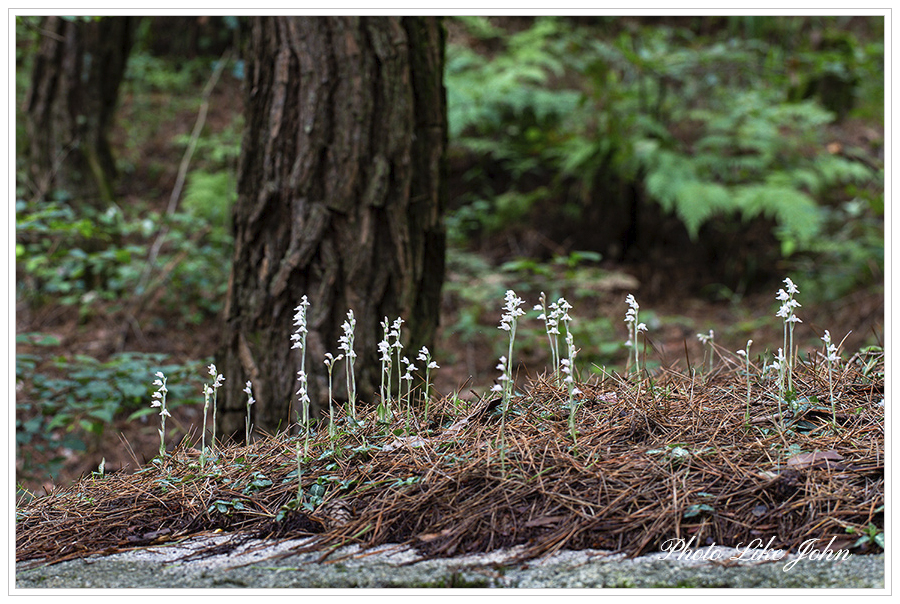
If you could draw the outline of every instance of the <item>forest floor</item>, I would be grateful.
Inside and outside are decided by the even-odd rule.
[[[429,438],[355,452],[332,469],[312,469],[309,479],[356,486],[346,498],[350,516],[335,508],[311,515],[292,509],[283,527],[274,526],[272,516],[289,504],[297,477],[291,477],[294,442],[284,435],[221,451],[221,474],[214,480],[196,481],[196,450],[179,446],[164,469],[150,464],[160,445],[154,421],[118,419],[89,441],[87,451],[18,449],[17,464],[62,455],[65,460],[56,476],[18,475],[19,486],[35,494],[76,492],[86,507],[82,526],[53,523],[53,530],[76,530],[89,537],[81,549],[54,553],[72,558],[109,548],[130,547],[222,527],[255,536],[314,535],[326,547],[366,534],[362,543],[408,542],[437,556],[528,543],[529,557],[564,547],[604,547],[638,553],[653,549],[675,527],[721,542],[751,538],[760,526],[778,536],[784,547],[795,547],[809,532],[844,536],[838,545],[851,547],[868,523],[883,528],[884,451],[883,359],[857,355],[838,385],[847,400],[837,418],[842,430],[830,429],[820,339],[826,328],[843,344],[844,360],[865,346],[884,344],[884,286],[857,291],[833,301],[817,302],[815,292],[801,291],[796,344],[804,361],[802,379],[816,402],[790,415],[795,429],[788,438],[773,428],[773,383],[763,376],[754,387],[752,430],[744,423],[740,349],[752,338],[752,356],[758,369],[784,344],[775,283],[772,291],[720,297],[678,286],[692,272],[651,277],[665,285],[650,287],[637,276],[653,275],[653,266],[604,262],[546,266],[532,273],[502,269],[504,255],[479,249],[451,249],[449,254],[440,330],[433,354],[441,367],[434,376],[437,393],[450,396],[436,404]],[[102,360],[122,351],[166,353],[171,363],[210,362],[221,330],[218,316],[185,323],[189,308],[166,308],[159,299],[135,317],[118,304],[98,304],[89,314],[53,302],[36,308],[17,300],[16,333],[45,333],[59,340],[54,347],[17,346],[17,352],[72,357],[83,354]],[[514,289],[532,307],[544,290],[572,301],[581,386],[591,401],[579,419],[581,450],[568,446],[564,397],[540,377],[549,363],[543,324],[533,318],[522,324],[516,346],[518,399],[509,428],[511,470],[507,473],[483,432],[497,429],[497,407],[488,395],[505,342],[498,327],[504,291]],[[183,149],[171,141],[190,130],[197,112],[187,107],[153,128],[143,145],[128,152],[141,160],[122,187],[123,204],[144,203],[160,211],[166,207]],[[625,295],[634,294],[649,329],[642,355],[655,380],[631,381],[609,375],[626,373]],[[20,529],[30,535],[33,556],[46,555],[55,539],[45,520],[56,515],[52,499],[40,498],[20,518]],[[240,110],[240,95],[231,84],[215,90],[207,128],[223,132]],[[221,513],[239,498],[238,482],[250,489],[254,475],[242,459],[264,460],[251,470],[265,473],[275,486],[251,498],[242,513]],[[186,404],[173,409],[174,441],[200,428],[202,408]],[[196,498],[176,497],[176,490],[154,491],[156,504],[126,505],[123,500],[157,488],[159,479],[185,486]],[[413,497],[401,489],[363,489],[368,483],[407,482],[420,475],[429,478]],[[375,422],[345,435],[348,449],[380,439]],[[604,523],[598,524],[577,511],[603,488]],[[715,330],[715,371],[707,373],[708,354],[696,336]],[[92,474],[104,460],[107,478],[95,482]],[[666,388],[666,397],[648,396],[641,388]],[[356,476],[351,459],[362,462],[366,476]],[[126,96],[122,115],[138,111]],[[462,462],[445,468],[432,460],[437,458]],[[386,510],[395,522],[381,523]],[[684,463],[675,458],[689,448]],[[681,487],[681,499],[669,497]]]
[[[504,409],[499,398],[465,401],[450,397],[433,400],[429,412],[411,414],[393,401],[393,416],[382,422],[371,409],[352,418],[339,409],[333,430],[320,430],[309,436],[280,433],[243,446],[217,446],[205,454],[185,443],[136,472],[95,473],[17,508],[17,561],[53,562],[115,552],[222,531],[238,536],[205,552],[213,555],[238,548],[244,540],[312,538],[297,550],[326,553],[350,543],[367,548],[396,544],[412,547],[428,558],[443,558],[518,546],[520,563],[565,549],[599,549],[637,555],[658,551],[672,538],[694,538],[697,548],[714,543],[734,547],[761,539],[773,548],[793,551],[809,540],[853,553],[879,553],[884,545],[885,478],[884,417],[884,354],[872,352],[853,355],[835,376],[814,360],[794,368],[795,400],[777,404],[778,381],[757,370],[746,376],[734,368],[697,376],[666,370],[651,378],[609,376],[577,386],[582,390],[573,398],[551,378],[535,380]]]
[[[705,365],[705,350],[696,336],[714,329],[718,359],[738,359],[734,353],[752,339],[754,356],[771,355],[783,344],[775,291],[745,295],[714,296],[678,285],[689,282],[693,268],[685,265],[683,274],[655,274],[652,265],[620,265],[607,261],[572,266],[548,263],[538,272],[503,270],[502,263],[513,258],[496,249],[514,249],[516,244],[498,240],[498,245],[449,250],[440,329],[433,354],[442,368],[433,375],[437,392],[473,399],[488,391],[497,376],[495,366],[506,345],[498,328],[504,291],[514,288],[530,308],[545,289],[552,295],[565,295],[575,308],[571,312],[581,363],[580,378],[587,381],[601,373],[601,366],[622,372],[627,358],[624,296],[632,293],[641,304],[641,318],[649,327],[644,352],[649,368],[669,367],[681,371]],[[129,304],[97,303],[90,312],[52,302],[36,308],[19,299],[16,305],[16,333],[46,333],[58,339],[57,347],[17,346],[17,353],[38,353],[50,357],[87,355],[102,361],[122,351],[166,353],[172,363],[209,362],[219,343],[219,316],[205,316],[200,321],[184,322],[192,308],[166,308],[161,294],[138,317],[129,313]],[[139,99],[125,94],[119,120],[138,122],[155,106],[176,105],[165,120],[147,118],[139,147],[123,139],[116,141],[131,169],[120,185],[123,206],[142,204],[163,212],[174,184],[185,147],[175,139],[190,132],[196,117],[196,103],[180,105],[165,96]],[[21,487],[35,493],[68,484],[95,469],[104,459],[109,470],[135,469],[154,456],[158,441],[155,427],[146,422],[118,419],[99,436],[89,438],[87,451],[38,451],[20,447],[17,468],[25,455],[36,462],[61,453],[66,459],[55,477],[27,474],[16,477]],[[800,292],[802,325],[797,330],[796,343],[801,354],[822,349],[821,335],[828,328],[838,341],[849,333],[842,349],[851,354],[863,346],[884,342],[884,290],[882,286],[858,291],[831,302],[815,302],[815,292]],[[520,387],[543,372],[549,361],[543,325],[535,319],[521,329],[517,343],[517,383]],[[242,110],[239,81],[225,77],[213,92],[205,129],[213,134],[228,130]],[[182,435],[198,428],[201,410],[186,405],[175,409],[173,422]],[[856,125],[837,134],[853,145],[853,137],[872,137],[871,128]],[[647,275],[657,284],[649,289],[636,275]]]

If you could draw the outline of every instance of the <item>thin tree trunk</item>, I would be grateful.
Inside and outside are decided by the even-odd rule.
[[[298,349],[291,349],[294,309],[305,294],[309,300],[306,368],[314,411],[327,409],[327,374],[323,361],[325,352],[338,353],[338,339],[349,308],[355,313],[355,369],[360,405],[372,403],[381,376],[376,343],[382,339],[381,320],[403,316],[404,354],[414,360],[420,346],[432,344],[437,323],[444,268],[445,234],[442,218],[445,196],[443,156],[446,144],[446,106],[442,81],[444,40],[442,26],[438,18],[356,17],[263,17],[252,20],[246,67],[246,124],[239,169],[238,198],[234,211],[235,253],[227,303],[224,342],[218,358],[227,382],[219,432],[241,438],[246,395],[241,392],[247,379],[254,383],[254,426],[267,432],[286,427],[299,417],[297,373],[301,364]],[[347,400],[343,361],[334,367],[336,399]]]
[[[72,197],[99,207],[113,198],[113,182],[116,172],[112,151],[107,137],[115,113],[119,87],[124,75],[138,17],[104,17],[89,21],[48,16],[40,24],[42,39],[34,62],[30,89],[26,100],[27,128],[30,144],[29,153],[30,175],[38,196],[42,196],[54,189],[64,190]]]

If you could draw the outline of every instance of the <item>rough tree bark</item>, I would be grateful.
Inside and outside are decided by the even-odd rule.
[[[357,388],[359,404],[372,403],[381,377],[376,344],[382,339],[381,320],[402,316],[405,353],[412,360],[422,345],[432,345],[437,324],[444,269],[445,233],[442,216],[445,199],[446,106],[443,83],[444,33],[439,18],[359,17],[265,17],[253,19],[246,61],[246,123],[239,170],[238,198],[234,211],[235,253],[227,303],[223,344],[217,357],[226,381],[218,432],[242,439],[246,396],[242,391],[246,380],[252,381],[255,399],[253,422],[257,429],[271,432],[295,422],[300,412],[297,400],[299,349],[290,349],[294,310],[303,295],[309,298],[306,367],[314,413],[327,407],[327,373],[323,362],[326,351],[337,355],[341,326],[350,308],[354,311]],[[335,399],[347,400],[342,362],[335,365]]]
[[[139,17],[104,17],[88,21],[48,15],[40,24],[41,42],[34,62],[30,89],[26,99],[27,129],[30,146],[28,151],[30,175],[38,196],[46,194],[53,188],[65,190],[74,198],[100,207],[113,198],[112,185],[116,170],[108,136],[114,117],[120,84],[123,78]]]

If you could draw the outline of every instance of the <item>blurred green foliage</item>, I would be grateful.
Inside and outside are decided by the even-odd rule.
[[[126,316],[137,314],[140,321],[164,322],[168,331],[189,329],[216,316],[224,302],[231,257],[230,209],[236,197],[236,164],[243,118],[236,114],[225,127],[214,130],[208,125],[201,134],[178,210],[170,216],[164,211],[171,186],[146,188],[100,210],[60,189],[38,197],[25,172],[27,140],[22,110],[40,23],[38,18],[17,19],[17,154],[16,223],[16,300],[33,309],[59,305],[85,322],[95,315]],[[43,333],[18,334],[16,343],[28,349],[16,355],[16,444],[24,477],[55,477],[66,460],[61,450],[90,451],[104,431],[119,420],[145,422],[154,411],[150,406],[154,371],[162,370],[168,377],[170,411],[185,403],[203,403],[200,394],[204,359],[181,364],[168,361],[165,354],[125,352],[98,359],[54,349],[59,342]],[[213,57],[201,56],[187,60],[150,51],[151,20],[144,19],[120,94],[123,106],[116,127],[121,129],[118,167],[129,178],[147,178],[158,182],[163,171],[173,172],[178,165],[161,165],[160,143],[176,151],[165,157],[181,157],[190,135],[173,135],[173,122],[179,114],[197,115],[201,90],[215,65]],[[142,300],[152,301],[152,308],[141,307]]]
[[[99,310],[100,303],[113,303],[115,309],[156,287],[166,287],[165,305],[170,309],[191,309],[192,313],[183,317],[186,322],[196,323],[217,313],[222,306],[228,275],[231,237],[221,219],[212,225],[203,215],[178,213],[168,218],[150,210],[126,217],[124,209],[114,205],[101,212],[87,206],[78,207],[62,194],[57,199],[28,201],[21,199],[16,200],[16,233],[17,298],[38,306],[50,302],[76,307],[83,316]],[[151,263],[150,249],[163,227],[169,228],[161,252]]]
[[[203,369],[201,361],[187,364],[166,364],[166,354],[128,352],[112,355],[108,361],[102,362],[86,355],[49,357],[39,353],[20,353],[16,355],[16,446],[23,455],[23,470],[26,475],[55,475],[65,460],[61,455],[51,455],[63,447],[77,452],[90,449],[108,426],[127,415],[131,421],[157,412],[151,407],[154,373],[161,370],[169,379],[168,409],[172,410],[185,403],[199,403]],[[23,333],[16,336],[17,345],[30,344],[38,352],[45,347],[49,350],[60,343],[54,337],[39,333]],[[49,459],[33,459],[50,452]]]
[[[472,157],[459,207],[448,218],[452,242],[462,246],[476,232],[498,232],[539,211],[542,220],[578,217],[605,194],[601,183],[612,178],[641,184],[648,197],[679,218],[691,239],[698,240],[704,226],[715,218],[739,222],[765,217],[771,220],[784,257],[807,263],[829,240],[828,252],[848,264],[846,272],[868,275],[871,283],[881,276],[858,263],[871,260],[883,267],[877,255],[862,258],[883,233],[877,206],[883,205],[883,170],[858,156],[865,150],[836,151],[829,148],[836,116],[875,116],[883,103],[883,43],[858,40],[838,18],[805,21],[789,18],[730,22],[707,35],[697,35],[688,27],[625,21],[586,25],[556,17],[537,17],[529,27],[510,34],[481,16],[458,20],[471,43],[449,45],[446,77],[452,155]],[[867,243],[860,247],[858,234],[837,227],[829,218],[840,204],[858,202],[863,195],[871,202],[862,228]],[[843,105],[821,95],[840,87]],[[859,281],[828,289],[833,293],[845,292]],[[813,49],[811,40],[816,36],[826,39]]]

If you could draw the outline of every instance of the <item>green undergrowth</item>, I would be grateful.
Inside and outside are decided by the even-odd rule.
[[[17,457],[21,464],[18,480],[55,478],[67,460],[62,451],[71,451],[80,456],[96,450],[101,436],[123,421],[145,423],[153,410],[145,405],[152,391],[144,375],[147,366],[160,367],[175,378],[172,388],[173,409],[185,404],[196,404],[202,400],[199,396],[200,380],[198,376],[202,363],[175,364],[166,362],[166,354],[130,352],[115,354],[104,362],[83,354],[72,357],[53,354],[59,342],[48,334],[26,333],[17,335],[17,346],[28,345],[34,352],[16,354],[16,409],[15,430]]]
[[[699,242],[713,229],[739,237],[749,222],[766,219],[785,260],[807,269],[826,258],[840,268],[832,279],[819,279],[819,290],[828,300],[881,279],[883,268],[883,166],[869,158],[875,149],[837,144],[834,137],[840,119],[860,115],[882,125],[883,45],[878,40],[878,18],[869,21],[871,41],[845,29],[847,20],[790,18],[761,20],[756,27],[720,28],[697,35],[684,21],[649,25],[600,20],[590,25],[553,17],[538,18],[521,30],[507,31],[490,19],[473,17],[460,20],[466,42],[448,46],[447,79],[451,157],[473,164],[462,176],[466,185],[448,219],[452,241],[463,247],[483,235],[510,231],[516,225],[559,223],[575,225],[599,203],[610,216],[629,212],[615,183],[635,183],[668,214],[676,216],[693,242]],[[816,46],[811,40],[818,34],[825,39]],[[841,92],[841,103],[831,93]]]
[[[232,244],[230,234],[219,216],[209,216],[199,202],[191,207],[193,213],[179,213],[169,216],[147,209],[125,208],[115,205],[102,212],[76,204],[60,192],[58,197],[46,201],[18,199],[16,203],[16,238],[17,298],[37,307],[52,303],[72,307],[84,318],[95,312],[126,309],[132,312],[143,311],[146,302],[164,290],[157,308],[168,311],[191,309],[182,319],[187,323],[198,323],[220,312],[230,266],[226,259]]]

